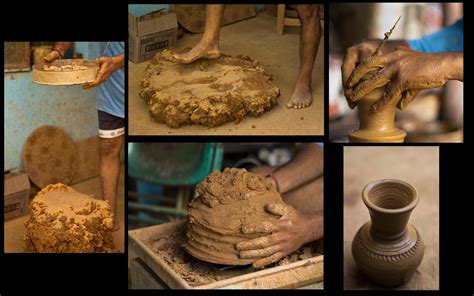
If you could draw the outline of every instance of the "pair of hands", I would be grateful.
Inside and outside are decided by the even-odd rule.
[[[96,61],[100,68],[95,80],[92,82],[86,83],[81,86],[85,89],[93,88],[104,82],[109,80],[110,77],[114,72],[123,67],[123,59],[119,56],[114,57],[101,57]],[[51,51],[44,59],[45,62],[50,63],[55,60],[60,59],[60,54],[56,51]]]
[[[280,216],[276,223],[266,222],[255,224],[244,225],[241,230],[246,234],[262,234],[263,236],[253,239],[237,243],[236,248],[239,252],[239,257],[247,259],[257,259],[253,264],[253,268],[261,268],[277,261],[301,247],[304,244],[315,239],[310,234],[309,228],[316,226],[309,222],[307,217],[292,207],[279,204],[267,204],[264,209],[269,213]]]
[[[389,40],[378,56],[370,57],[379,44],[381,40],[369,40],[347,49],[346,55],[341,69],[345,95],[350,107],[354,108],[359,100],[375,89],[385,86],[385,92],[382,98],[372,105],[372,112],[379,112],[384,110],[390,102],[397,105],[399,109],[404,109],[416,96],[421,90],[439,87],[443,85],[450,79],[455,79],[452,67],[453,57],[449,54],[430,54],[413,50],[406,46],[396,46],[394,50],[388,46]]]

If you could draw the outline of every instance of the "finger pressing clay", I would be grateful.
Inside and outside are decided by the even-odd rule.
[[[26,232],[24,239],[26,246],[25,252],[50,253],[78,253],[111,252],[117,251],[112,242],[113,219],[108,202],[96,199],[90,196],[77,192],[68,186],[59,183],[49,185],[39,192],[33,200],[30,207],[30,217],[25,224]]]
[[[201,260],[213,263],[233,265],[248,265],[257,260],[240,258],[236,247],[237,243],[261,237],[263,233],[244,233],[242,229],[243,225],[257,225],[264,222],[269,223],[276,222],[279,217],[265,210],[265,204],[280,204],[285,205],[279,193],[272,187],[259,175],[248,172],[244,169],[227,168],[222,172],[214,171],[196,187],[197,195],[191,202],[189,208],[189,221],[186,235],[187,239],[183,246],[188,253]]]

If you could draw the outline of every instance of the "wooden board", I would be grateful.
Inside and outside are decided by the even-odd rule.
[[[34,184],[41,188],[53,183],[62,183],[67,185],[71,184],[76,173],[77,168],[78,156],[76,145],[66,132],[59,128],[54,126],[41,126],[33,131],[27,139],[24,145],[22,155],[22,159],[25,170]]]
[[[187,221],[179,221],[168,223],[135,230],[128,231],[131,248],[145,264],[149,268],[169,287],[173,289],[212,289],[221,288],[244,289],[295,288],[322,281],[324,272],[323,267],[323,255],[291,263],[283,266],[279,266],[251,272],[200,286],[191,286],[175,272],[174,272],[166,262],[149,248],[145,243],[149,238],[172,233],[178,228],[184,225]]]
[[[205,28],[206,10],[206,4],[181,4],[179,5],[172,5],[172,9],[176,14],[178,19],[178,23],[187,30],[193,33],[203,33]],[[256,16],[255,5],[247,4],[229,4],[225,6],[224,14],[222,18],[221,25],[222,26]]]

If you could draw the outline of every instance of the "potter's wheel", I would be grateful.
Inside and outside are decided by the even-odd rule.
[[[99,66],[95,61],[80,59],[64,59],[54,61],[51,63],[41,63],[33,65],[33,71],[32,78],[34,83],[49,85],[69,85],[82,84],[94,81],[99,70]],[[45,64],[47,69],[58,69],[56,70],[45,70]]]

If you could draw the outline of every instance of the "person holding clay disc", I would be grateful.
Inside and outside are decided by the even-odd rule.
[[[118,230],[119,226],[116,220],[116,210],[117,190],[120,171],[120,153],[124,140],[125,124],[124,115],[124,101],[125,97],[124,88],[124,42],[100,42],[100,53],[105,55],[97,59],[100,69],[94,81],[83,85],[83,89],[89,89],[97,87],[97,105],[99,125],[100,149],[100,173],[102,184],[102,193],[103,199],[108,201],[114,216],[114,230]],[[53,47],[52,51],[44,58],[45,63],[50,63],[58,59],[62,59],[68,50],[72,46],[72,42],[56,42]]]
[[[262,235],[257,238],[237,243],[236,247],[241,258],[256,259],[252,266],[259,268],[275,262],[300,248],[303,244],[323,238],[323,198],[322,194],[323,174],[323,149],[320,145],[311,143],[296,144],[296,155],[290,162],[277,168],[266,166],[257,167],[249,171],[264,176],[272,184],[282,196],[287,205],[266,204],[265,211],[280,217],[276,223],[267,223],[244,225],[241,231],[249,234],[253,233]]]
[[[299,15],[301,22],[301,29],[299,55],[300,55],[300,70],[295,84],[293,93],[290,98],[286,106],[290,108],[298,109],[310,106],[312,102],[311,85],[311,78],[321,36],[321,27],[319,13],[319,6],[316,4],[299,4],[294,6]],[[174,61],[187,64],[202,58],[212,59],[220,56],[219,42],[220,26],[225,6],[221,4],[212,5],[208,4],[206,10],[205,30],[203,36],[197,45],[188,52],[183,54],[177,54],[173,56]]]
[[[463,81],[463,18],[452,25],[445,28],[438,32],[419,39],[409,40],[388,40],[381,49],[380,55],[369,58],[381,41],[375,39],[367,40],[347,49],[342,68],[342,79],[346,98],[350,107],[354,108],[359,100],[377,88],[386,86],[385,92],[382,98],[373,104],[372,112],[380,112],[387,106],[389,102],[395,100],[399,109],[404,109],[416,96],[421,90],[435,88],[442,86],[449,80],[456,80]],[[367,74],[371,74],[369,79],[361,80]],[[367,62],[362,66],[356,69],[361,62]]]

